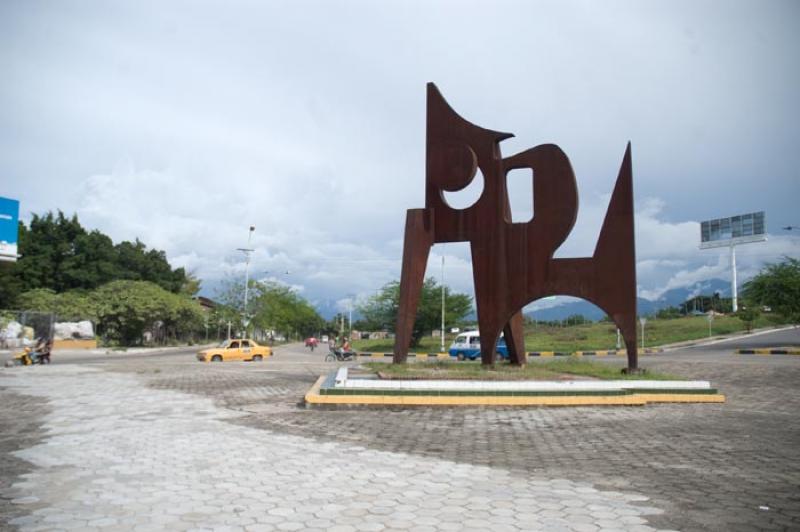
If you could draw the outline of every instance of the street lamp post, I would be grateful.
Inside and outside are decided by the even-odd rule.
[[[250,255],[254,250],[250,248],[251,237],[256,227],[251,225],[249,228],[248,239],[248,248],[237,248],[238,251],[242,251],[244,253],[246,262],[245,273],[244,302],[244,307],[243,311],[244,317],[245,333],[249,325],[248,308],[249,270]]]
[[[354,294],[348,294],[348,335],[352,337],[352,316],[353,302]]]
[[[641,345],[642,353],[644,353],[645,343],[645,327],[647,320],[648,319],[644,317],[640,317],[639,319],[641,326]]]

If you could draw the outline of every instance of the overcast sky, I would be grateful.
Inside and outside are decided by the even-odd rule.
[[[21,218],[55,209],[77,214],[85,226],[102,230],[116,241],[139,238],[203,279],[208,295],[221,279],[244,276],[243,256],[234,249],[246,246],[249,226],[254,225],[251,273],[288,282],[315,303],[367,296],[399,274],[405,210],[424,206],[425,82],[434,81],[457,112],[477,125],[517,134],[500,146],[506,156],[542,143],[557,142],[570,157],[578,181],[580,204],[577,226],[556,256],[591,256],[627,141],[633,144],[639,294],[652,299],[669,289],[712,278],[730,278],[727,251],[699,251],[699,220],[765,210],[770,241],[737,249],[740,277],[751,275],[765,262],[800,256],[800,231],[784,232],[781,226],[800,225],[800,102],[800,3],[773,1],[458,2],[66,1],[3,0],[0,9],[0,195],[21,200]],[[446,256],[445,282],[471,294],[471,269],[466,245],[436,245],[427,271],[439,278],[442,253]],[[525,188],[512,181],[513,208],[526,204]]]

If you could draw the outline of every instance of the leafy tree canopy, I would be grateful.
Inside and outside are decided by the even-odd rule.
[[[46,289],[36,289],[25,292],[18,297],[17,306],[22,310],[33,310],[54,313],[61,321],[97,320],[97,311],[93,297],[85,291],[75,290],[58,294],[52,290]]]
[[[19,253],[23,256],[15,263],[4,263],[0,265],[0,308],[9,308],[17,305],[17,299],[22,293],[38,289],[47,289],[59,294],[74,290],[90,291],[112,281],[123,279],[149,281],[171,292],[197,293],[200,281],[185,272],[183,268],[172,269],[163,251],[149,249],[139,240],[132,242],[124,241],[115,245],[109,237],[97,230],[87,231],[79,222],[77,216],[67,217],[59,210],[56,214],[49,212],[44,215],[33,215],[29,227],[20,221],[19,232]]]
[[[768,264],[754,277],[744,285],[742,294],[745,299],[752,303],[769,307],[774,311],[795,322],[800,322],[800,260],[786,257],[781,262]]]
[[[203,326],[205,317],[200,305],[189,298],[170,292],[151,282],[143,281],[120,280],[108,283],[93,291],[90,297],[96,310],[98,331],[108,339],[127,345],[135,345],[141,342],[143,332],[157,324],[162,327],[169,333],[175,331],[197,331]]]
[[[278,283],[250,281],[248,297],[248,308],[245,316],[244,307],[244,283],[230,280],[216,295],[219,304],[213,315],[222,322],[231,321],[239,328],[244,328],[244,322],[249,320],[248,324],[264,331],[276,331],[288,337],[292,332],[305,336],[316,334],[324,327],[324,321],[311,304],[289,287]]]
[[[374,296],[358,307],[359,311],[363,317],[362,321],[369,328],[376,330],[388,329],[394,330],[399,306],[400,286],[399,280],[388,283]],[[412,336],[412,347],[417,347],[422,337],[441,326],[441,286],[432,278],[427,278],[423,285]],[[472,309],[472,298],[466,294],[452,293],[449,287],[445,287],[445,322],[450,325],[460,322]]]
[[[151,282],[123,280],[109,282],[92,291],[74,290],[60,294],[46,287],[25,292],[18,297],[18,307],[23,310],[32,310],[55,313],[60,321],[92,320],[95,324],[98,332],[108,343],[126,345],[137,345],[143,342],[145,332],[155,327],[162,328],[165,336],[174,338],[180,335],[187,338],[200,331],[205,323],[205,314],[199,304],[184,295],[172,293]]]

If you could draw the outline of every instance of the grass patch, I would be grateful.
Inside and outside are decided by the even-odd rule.
[[[626,375],[621,373],[622,367],[615,364],[603,363],[576,358],[566,358],[550,360],[534,361],[522,367],[514,366],[506,362],[500,362],[489,368],[484,368],[480,362],[456,362],[450,361],[420,362],[404,364],[390,364],[379,362],[369,362],[361,365],[377,373],[380,372],[394,378],[423,379],[499,380],[564,380],[575,376],[605,380],[686,380],[681,377],[664,373],[647,373],[643,375]]]
[[[538,325],[527,325],[525,331],[525,343],[526,351],[547,351],[568,352],[616,349],[616,328],[613,323],[605,322],[588,324],[565,327],[554,327]],[[649,318],[645,328],[645,347],[655,347],[680,342],[708,338],[709,334],[708,322],[705,316],[693,316],[673,319],[661,319]],[[745,325],[739,318],[730,316],[716,316],[711,325],[711,332],[713,336],[746,331]],[[360,340],[352,342],[355,350],[366,352],[393,352],[393,340]],[[424,337],[419,347],[410,349],[414,352],[427,353],[440,352],[440,338]],[[783,323],[779,316],[761,315],[753,324],[754,328],[773,326]],[[448,335],[445,342],[445,350],[449,349],[455,335]]]

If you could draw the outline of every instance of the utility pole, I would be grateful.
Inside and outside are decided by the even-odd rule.
[[[348,335],[352,337],[352,318],[353,302],[354,297],[355,299],[355,294],[348,294]]]
[[[735,313],[738,309],[738,300],[737,277],[736,262],[735,245],[731,242],[730,249],[732,277],[732,311]]]
[[[444,272],[445,258],[442,254],[441,261],[441,309],[442,307],[441,316],[441,351],[439,352],[445,353],[445,283]]]
[[[250,248],[251,237],[256,227],[251,225],[249,228],[247,248],[237,248],[238,251],[242,251],[244,253],[246,262],[245,273],[244,302],[244,310],[243,308],[245,332],[246,333],[249,324],[248,305],[249,274],[250,255],[254,250]]]

